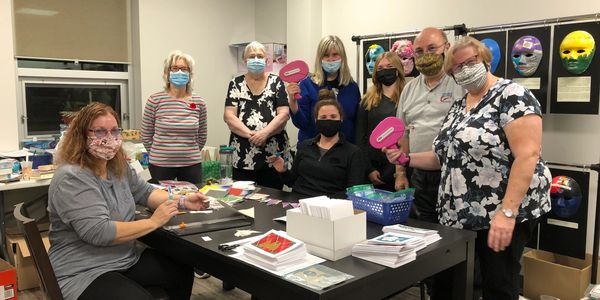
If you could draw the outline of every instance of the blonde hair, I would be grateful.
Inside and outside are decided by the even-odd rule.
[[[488,69],[490,68],[492,57],[490,50],[482,43],[478,40],[470,36],[464,36],[452,45],[446,54],[444,63],[443,68],[444,72],[448,75],[452,75],[452,69],[455,63],[454,58],[455,52],[461,49],[468,47],[472,47],[485,64],[487,65]]]
[[[322,38],[318,45],[315,59],[314,72],[312,76],[312,81],[320,87],[324,82],[326,77],[321,65],[321,61],[326,54],[332,49],[335,49],[339,54],[341,58],[342,62],[339,72],[338,78],[339,80],[339,84],[345,86],[349,85],[353,81],[347,61],[347,58],[344,46],[340,38],[334,35],[330,35]]]
[[[394,52],[385,52],[376,59],[372,80],[373,84],[368,90],[361,101],[361,105],[363,105],[366,110],[370,110],[374,107],[378,106],[383,95],[383,90],[382,83],[377,81],[378,66],[384,58],[387,58],[398,73],[398,77],[396,81],[396,87],[390,99],[398,106],[400,95],[405,85],[404,70],[399,55]]]
[[[105,104],[97,102],[92,102],[80,110],[70,124],[61,143],[60,151],[58,151],[55,161],[56,165],[69,164],[78,165],[82,168],[91,170],[95,175],[101,175],[101,169],[97,159],[88,152],[87,141],[90,127],[95,120],[100,116],[111,115],[116,119],[118,125],[120,126],[120,119],[115,111],[109,106]],[[107,168],[112,171],[115,176],[121,178],[125,175],[126,161],[126,156],[123,149],[120,147],[115,156],[107,162]]]
[[[264,45],[256,41],[253,41],[247,45],[244,50],[243,57],[243,59],[247,59],[248,53],[252,50],[256,50],[261,51],[264,55],[266,60],[267,56],[266,49]]]
[[[175,50],[170,53],[164,61],[163,79],[165,83],[165,90],[169,92],[170,86],[169,76],[170,68],[180,59],[184,60],[188,66],[189,70],[189,81],[186,85],[186,92],[191,93],[193,88],[192,88],[194,69],[195,62],[191,55],[184,53],[179,50]]]

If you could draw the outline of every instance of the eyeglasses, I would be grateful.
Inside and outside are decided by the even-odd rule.
[[[472,66],[478,63],[478,55],[475,55],[466,60],[462,63],[454,65],[451,70],[453,74],[454,73],[459,72],[465,66]]]
[[[170,71],[175,72],[181,71],[186,72],[190,73],[188,72],[191,70],[187,67],[183,66],[179,67],[181,66],[171,66],[170,69]]]
[[[114,128],[110,130],[108,130],[104,128],[99,128],[95,129],[90,129],[87,131],[92,132],[93,132],[96,137],[99,138],[105,138],[110,131],[111,136],[114,137],[120,137],[123,129],[121,128]]]
[[[424,49],[420,48],[416,48],[414,51],[414,55],[417,56],[421,56],[425,54],[426,53],[435,53],[439,48],[446,45],[446,43],[443,43],[437,46],[433,45],[429,45],[427,48],[426,52],[425,51]]]

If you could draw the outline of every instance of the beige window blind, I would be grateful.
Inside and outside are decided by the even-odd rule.
[[[130,46],[129,0],[51,0],[13,0],[16,53],[17,57],[27,57],[74,60],[109,62],[130,62]]]

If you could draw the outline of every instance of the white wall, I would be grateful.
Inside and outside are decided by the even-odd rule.
[[[14,58],[14,48],[12,6],[12,1],[8,0],[0,0],[0,42],[0,70],[2,70],[2,80],[0,80],[0,105],[3,109],[0,109],[0,151],[8,151],[18,149],[18,129],[17,102],[16,98],[17,92],[17,85],[16,68]]]
[[[208,112],[208,145],[228,144],[229,131],[222,118],[225,97],[229,81],[237,70],[235,53],[228,45],[233,42],[252,41],[255,36],[255,2],[242,0],[206,0],[202,1],[188,0],[169,1],[155,0],[143,0],[138,2],[139,16],[139,62],[140,74],[135,83],[140,85],[140,95],[135,100],[143,107],[148,96],[162,89],[164,83],[162,77],[163,61],[171,50],[179,49],[193,56],[196,61],[194,83],[195,92],[206,100]]]
[[[286,40],[286,24],[287,4],[285,0],[255,0],[255,32],[256,34],[255,39],[260,42],[265,43],[271,42],[276,43],[281,43],[285,44]]]

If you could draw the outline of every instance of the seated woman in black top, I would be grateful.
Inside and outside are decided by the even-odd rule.
[[[359,147],[346,141],[339,132],[341,124],[343,118],[341,108],[336,99],[334,92],[323,88],[319,93],[319,100],[315,106],[314,111],[316,118],[316,124],[320,134],[314,138],[303,141],[297,148],[297,153],[291,171],[286,169],[286,164],[282,158],[273,156],[268,158],[277,172],[279,172],[284,183],[292,188],[295,193],[311,196],[325,195],[330,197],[346,199],[345,191],[347,187],[366,183],[363,154]]]

